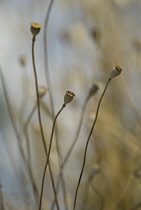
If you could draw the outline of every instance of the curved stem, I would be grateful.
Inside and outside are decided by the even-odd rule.
[[[25,135],[26,143],[27,158],[29,162],[30,167],[31,165],[31,158],[30,143],[28,133],[28,126],[33,115],[36,109],[36,105],[35,104],[27,119],[25,123],[24,122],[23,130]]]
[[[60,179],[62,175],[63,170],[73,150],[76,144],[81,128],[84,117],[85,112],[86,108],[89,98],[90,97],[86,97],[86,99],[85,100],[81,111],[79,123],[75,138],[74,139],[64,159],[60,167],[60,169],[57,179],[56,192],[58,193],[60,185]],[[51,210],[53,210],[54,209],[55,199],[52,205]]]
[[[21,130],[20,132],[23,132],[22,127],[23,129],[23,119],[24,121],[23,116],[25,113],[25,109],[28,101],[29,93],[28,95],[29,85],[28,77],[27,72],[25,67],[23,70],[22,68],[22,74],[21,78],[22,82],[21,80],[22,86],[22,91],[23,89],[22,94],[22,99],[20,105],[18,116],[20,124]]]
[[[28,133],[28,126],[33,115],[36,110],[37,106],[37,104],[35,104],[30,113],[26,121],[23,126],[23,129],[27,143],[26,145],[27,157],[28,161],[29,159],[29,164],[31,164],[31,156],[30,152],[31,154],[30,149],[30,145]],[[46,107],[44,108],[48,111],[45,113],[50,114],[49,111],[50,110],[47,110],[46,104],[42,104]],[[40,103],[43,103],[43,101],[40,101]]]
[[[51,0],[48,8],[47,11],[45,19],[44,30],[44,63],[45,71],[46,79],[49,91],[49,95],[51,107],[52,117],[53,120],[55,115],[54,112],[54,106],[52,92],[52,87],[50,77],[48,66],[48,59],[47,44],[47,37],[46,39],[47,35],[48,23],[50,15],[51,10],[54,0]]]
[[[52,86],[50,76],[48,65],[48,59],[47,42],[47,37],[48,25],[50,14],[54,1],[55,0],[50,0],[50,2],[47,11],[45,19],[44,30],[44,61],[45,72],[46,80],[48,87],[49,91],[49,95],[51,111],[52,118],[53,120],[55,116],[54,105],[53,99]],[[61,151],[60,148],[58,140],[58,134],[57,127],[56,125],[55,132],[55,138],[57,153],[59,163],[59,167],[61,167],[62,161]],[[61,177],[61,183],[63,191],[63,197],[65,205],[66,210],[68,210],[68,205],[66,195],[66,188],[65,181],[63,173]]]
[[[85,165],[86,160],[87,150],[90,138],[94,129],[94,127],[96,123],[98,115],[101,102],[103,97],[105,93],[109,83],[111,80],[111,78],[109,78],[107,82],[104,90],[102,94],[98,103],[97,109],[96,111],[96,115],[91,129],[86,143],[85,149],[83,162],[81,171],[78,182],[77,187],[75,193],[74,203],[73,210],[75,210],[77,197],[78,191],[80,184],[81,180]]]
[[[63,104],[61,108],[55,117],[54,121],[53,122],[52,130],[50,139],[49,148],[48,155],[47,156],[46,163],[44,169],[42,181],[41,191],[40,198],[39,210],[41,210],[42,201],[43,193],[44,184],[46,171],[49,161],[50,154],[51,150],[52,143],[54,131],[57,118],[64,108],[65,108],[66,104]]]
[[[38,203],[39,196],[37,187],[36,186],[36,185],[32,171],[27,160],[26,159],[21,143],[22,140],[20,135],[19,134],[14,118],[13,113],[10,106],[9,98],[7,93],[7,89],[5,80],[1,67],[0,68],[0,76],[2,84],[2,88],[3,88],[5,98],[8,111],[8,112],[11,122],[16,138],[18,147],[22,158],[25,166],[27,170],[29,177],[33,188],[34,198],[35,196],[35,201]]]
[[[38,116],[40,129],[41,133],[42,141],[43,143],[46,156],[48,157],[46,144],[43,130],[42,122],[41,118],[40,105],[40,99],[38,91],[38,80],[36,70],[35,63],[34,48],[35,41],[35,37],[33,35],[32,44],[32,60],[34,73],[35,81],[36,92],[37,102]],[[51,178],[52,185],[55,198],[56,202],[57,209],[59,210],[59,206],[58,201],[56,195],[56,193],[54,181],[51,167],[50,162],[49,163],[49,170]]]
[[[40,99],[38,91],[38,82],[36,70],[35,63],[34,48],[35,41],[35,37],[33,35],[32,44],[32,61],[34,73],[35,81],[36,94],[37,102],[38,116],[40,128],[42,138],[43,142],[44,148],[46,148],[46,145],[43,131],[41,116],[40,107]],[[48,149],[44,149],[46,150]],[[46,152],[47,154],[47,151]]]
[[[28,126],[31,119],[37,107],[36,105],[35,105],[32,110],[25,124],[24,129],[26,137],[28,141],[29,144],[28,130]],[[57,197],[55,187],[54,180],[51,167],[49,162],[49,170],[51,178],[52,184],[54,190],[55,198]],[[58,205],[58,201],[57,204],[57,210],[59,208]],[[55,201],[56,203],[56,198]],[[46,155],[47,157],[47,154]]]

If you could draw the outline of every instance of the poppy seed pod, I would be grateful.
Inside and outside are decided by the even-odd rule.
[[[40,23],[32,22],[29,24],[31,25],[30,29],[32,34],[33,34],[34,37],[39,33],[42,25]]]
[[[41,98],[46,94],[47,90],[48,89],[44,86],[39,86],[38,89],[38,93],[40,98]]]
[[[118,66],[115,66],[112,70],[110,74],[110,79],[111,79],[117,76],[122,72],[120,71],[124,71]]]
[[[64,97],[64,104],[70,103],[73,99],[75,96],[75,94],[74,93],[70,91],[66,91],[66,93]]]

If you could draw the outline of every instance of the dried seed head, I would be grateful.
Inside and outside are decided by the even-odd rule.
[[[89,93],[88,98],[89,98],[96,94],[99,89],[99,86],[97,84],[93,84],[89,91]]]
[[[117,76],[122,72],[120,71],[124,71],[118,66],[115,66],[112,70],[110,74],[110,79],[111,79]]]
[[[38,89],[38,93],[40,98],[41,98],[46,94],[47,90],[48,89],[44,86],[39,86]]]
[[[42,25],[40,23],[32,22],[29,24],[31,25],[30,29],[32,34],[34,35],[32,36],[36,36],[40,31]]]
[[[70,91],[66,91],[66,93],[64,97],[64,104],[70,103],[73,99],[75,96],[75,94],[74,93]]]

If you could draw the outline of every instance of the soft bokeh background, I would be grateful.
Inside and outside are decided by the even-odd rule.
[[[118,65],[124,70],[119,77],[112,80],[104,97],[95,129],[89,146],[86,165],[78,195],[77,209],[96,210],[102,209],[107,210],[117,210],[141,209],[138,205],[141,201],[141,185],[140,181],[141,171],[141,102],[140,97],[141,81],[141,32],[140,28],[141,22],[141,0],[55,0],[51,11],[47,33],[48,61],[49,69],[53,91],[53,97],[56,113],[62,105],[65,91],[70,90],[74,92],[76,96],[73,102],[67,106],[58,119],[57,125],[58,129],[58,136],[62,157],[65,156],[75,136],[79,122],[82,106],[92,84],[96,83],[99,87],[98,93],[88,102],[80,135],[64,171],[67,189],[67,196],[70,210],[72,209],[75,191],[82,164],[85,145],[95,114],[98,101],[113,66]],[[30,32],[30,22],[39,22],[43,24],[40,34],[36,37],[35,50],[36,64],[39,84],[47,87],[44,69],[44,44],[43,39],[44,23],[47,10],[50,0],[39,0],[0,0],[0,64],[5,77],[11,106],[18,129],[22,137],[22,143],[25,153],[27,153],[22,128],[35,103],[36,99],[31,53],[32,36]],[[1,201],[3,196],[5,209],[38,209],[34,202],[29,177],[23,173],[24,167],[8,114],[1,83],[0,85],[0,167]],[[39,191],[41,186],[41,180],[45,161],[45,157],[40,135],[37,113],[31,119],[29,132],[30,140],[32,168]],[[44,195],[44,209],[50,209],[53,198],[50,180],[47,173]],[[44,108],[42,114],[44,128],[47,144],[49,140],[52,123],[50,116]],[[55,144],[53,144],[51,159],[55,181],[59,170]],[[46,107],[50,111],[49,93],[42,99]],[[59,199],[61,210],[65,209],[63,203],[62,194],[60,190]],[[24,111],[20,116],[20,106],[25,102]],[[21,66],[20,57],[24,58],[25,64]]]

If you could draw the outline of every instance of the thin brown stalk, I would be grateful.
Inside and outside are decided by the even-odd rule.
[[[62,175],[63,170],[73,150],[77,142],[77,141],[81,128],[84,117],[85,112],[86,108],[89,98],[90,97],[86,97],[86,98],[82,107],[81,114],[80,113],[80,118],[78,127],[75,138],[74,139],[64,159],[60,167],[60,170],[57,178],[56,191],[58,193],[60,185],[60,179]],[[52,205],[51,210],[55,209],[54,208],[55,200]]]
[[[27,157],[28,161],[29,159],[29,163],[31,166],[31,156],[30,145],[28,131],[28,127],[32,117],[36,110],[37,106],[37,104],[35,104],[30,113],[25,123],[24,124],[23,128],[25,136],[26,141],[26,145]],[[46,110],[45,110],[48,115],[50,116],[49,113],[50,115],[48,108],[47,110],[46,103],[45,105],[42,101],[39,103],[43,103],[44,106]]]
[[[31,111],[31,112],[25,124],[24,128],[26,137],[28,141],[29,144],[28,128],[28,126],[33,115],[36,110],[37,106],[37,104],[35,104],[32,110]],[[50,161],[49,163],[49,170],[52,183],[52,184],[54,191],[54,196],[57,197],[56,194],[55,186],[54,181],[54,180],[51,167],[50,165]],[[47,158],[47,151],[44,147],[46,156]],[[56,204],[56,199],[55,202]]]
[[[33,115],[36,109],[36,105],[35,104],[29,115],[25,123],[24,124],[23,128],[26,141],[26,148],[27,154],[27,158],[29,162],[30,167],[31,165],[31,157],[30,144],[28,132],[28,126]]]
[[[48,65],[48,59],[47,44],[47,35],[48,25],[50,14],[54,1],[55,0],[51,0],[49,4],[49,7],[48,7],[45,19],[44,28],[44,65],[45,69],[46,81],[48,86],[49,92],[50,103],[51,107],[52,119],[54,119],[55,114],[54,109],[53,96],[52,91],[52,87],[51,83],[49,70]]]
[[[37,100],[37,105],[38,115],[39,123],[41,134],[43,144],[46,156],[48,157],[49,151],[47,154],[47,149],[44,135],[42,123],[41,117],[40,106],[40,99],[38,89],[38,80],[36,70],[35,63],[34,48],[35,40],[35,36],[33,36],[32,43],[32,61],[34,73],[35,81],[36,94]],[[59,210],[59,206],[57,198],[56,193],[55,187],[54,180],[51,167],[50,162],[49,163],[49,170],[51,178],[52,185],[55,198],[56,202],[57,209]]]
[[[22,82],[21,80],[22,86],[22,91],[23,89],[22,95],[22,99],[21,101],[18,116],[19,114],[19,119],[21,130],[22,133],[23,131],[22,132],[23,124],[23,116],[25,112],[25,110],[28,100],[28,93],[29,85],[27,73],[25,66],[26,65],[21,66],[23,67],[22,70],[22,74],[21,78]]]
[[[24,57],[21,57],[20,59],[21,69],[22,67],[21,78],[22,91],[21,96],[22,96],[19,109],[18,115],[19,127],[18,125],[19,133],[22,137],[23,133],[24,116],[25,112],[28,101],[28,96],[29,84],[27,72],[25,61]],[[27,156],[28,152],[26,154],[26,150],[27,152],[29,147],[27,145],[28,142],[26,141],[22,141],[22,145],[25,155],[29,161],[29,165],[31,168],[30,157]],[[22,187],[21,189],[25,188],[25,185],[22,179],[21,183]],[[26,192],[24,192],[24,196],[26,200],[27,199]],[[20,165],[21,170],[22,172],[22,165]],[[22,174],[19,175],[22,176]]]
[[[84,169],[86,160],[87,150],[90,138],[94,129],[98,116],[100,105],[103,97],[105,93],[109,83],[111,80],[111,78],[109,78],[107,82],[104,90],[102,94],[98,103],[97,109],[96,111],[96,115],[91,129],[86,143],[85,149],[83,162],[81,171],[78,182],[77,187],[75,192],[75,196],[74,201],[73,210],[75,210],[76,206],[77,197],[78,191],[80,184]]]
[[[40,198],[39,210],[41,210],[42,201],[43,193],[44,184],[45,178],[47,167],[49,163],[49,160],[51,149],[53,137],[54,132],[55,128],[56,121],[59,115],[65,107],[66,105],[67,104],[63,104],[61,108],[56,115],[54,120],[53,123],[51,135],[50,139],[49,148],[48,155],[47,156],[46,163],[44,169],[42,181],[41,191]]]
[[[23,160],[24,165],[26,168],[32,185],[33,189],[34,197],[36,202],[37,202],[39,198],[38,189],[37,189],[33,174],[29,165],[28,161],[26,159],[21,143],[22,140],[20,135],[19,135],[18,131],[14,118],[13,113],[10,106],[10,103],[7,90],[5,79],[1,68],[0,66],[0,76],[3,90],[5,98],[8,111],[8,112],[11,122],[16,138],[18,147],[22,158]]]
[[[47,37],[48,25],[51,11],[54,1],[55,0],[50,0],[50,1],[46,14],[44,26],[44,64],[46,80],[48,86],[49,92],[50,105],[51,109],[52,121],[55,117],[54,104],[53,98],[52,87],[50,76],[48,65],[48,59],[47,42]],[[58,139],[58,134],[57,127],[56,125],[55,132],[55,141],[56,145],[57,153],[59,164],[59,168],[60,168],[62,163],[62,159],[61,152]],[[68,206],[66,194],[66,188],[65,181],[63,173],[61,177],[61,182],[63,193],[63,197],[66,210],[68,210]]]
[[[76,135],[66,155],[60,167],[60,169],[57,179],[57,181],[56,190],[58,194],[60,183],[60,179],[62,175],[63,170],[73,150],[76,144],[77,140],[78,139],[82,124],[84,117],[85,112],[87,104],[90,98],[95,95],[98,90],[99,89],[97,84],[93,84],[89,91],[89,92],[86,98],[82,107],[81,114],[80,113],[80,118],[77,131],[76,130]],[[55,200],[52,205],[51,210],[55,209],[54,208]]]

